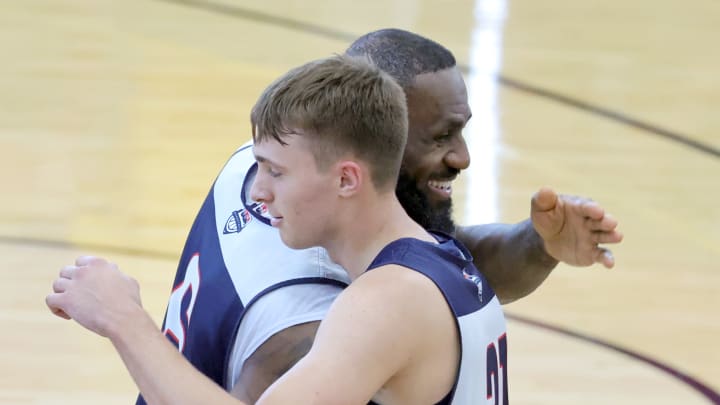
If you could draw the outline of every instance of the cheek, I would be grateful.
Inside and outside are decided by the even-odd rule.
[[[322,196],[324,195],[325,191],[317,187],[317,184],[305,184],[304,186],[300,186],[287,190],[287,197],[284,201],[287,210],[288,210],[301,219],[305,219],[311,216],[322,203]]]
[[[411,177],[421,180],[437,170],[442,161],[440,155],[432,151],[429,151],[423,155],[409,156],[403,161],[403,171]]]

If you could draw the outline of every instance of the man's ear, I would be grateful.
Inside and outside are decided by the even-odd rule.
[[[361,165],[354,161],[349,160],[345,160],[338,163],[339,185],[338,193],[342,196],[347,197],[351,196],[358,192],[363,183],[366,181],[366,174]]]

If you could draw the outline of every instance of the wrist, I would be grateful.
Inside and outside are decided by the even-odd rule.
[[[525,233],[528,237],[529,245],[532,246],[531,252],[533,252],[533,261],[546,267],[553,268],[559,263],[559,260],[549,251],[548,246],[544,238],[538,233],[530,219],[526,219],[523,224],[529,229]]]
[[[139,305],[132,305],[117,316],[106,327],[106,335],[115,346],[121,345],[130,345],[145,334],[158,331],[154,322],[143,308]]]

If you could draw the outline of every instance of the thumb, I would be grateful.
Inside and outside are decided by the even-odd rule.
[[[539,191],[534,194],[531,201],[531,211],[536,212],[544,212],[552,210],[556,207],[558,200],[558,196],[556,192],[548,187],[542,187]]]

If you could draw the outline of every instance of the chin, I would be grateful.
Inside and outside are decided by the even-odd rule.
[[[452,197],[441,197],[433,194],[427,197],[428,203],[431,208],[436,211],[442,210],[446,210],[448,206],[452,206]]]
[[[281,239],[284,245],[291,249],[302,249],[304,248],[298,241],[281,231],[280,233]]]
[[[442,198],[433,191],[429,189],[426,185],[420,186],[417,181],[406,173],[401,171],[396,190],[396,194],[403,207],[410,217],[426,229],[431,230],[436,230],[451,234],[455,231],[455,226],[452,220],[452,202],[450,198]]]
[[[296,250],[300,250],[307,249],[318,246],[318,244],[316,243],[309,243],[309,241],[305,240],[300,240],[296,239],[292,240],[287,240],[283,239],[284,244],[287,246],[291,249]]]

